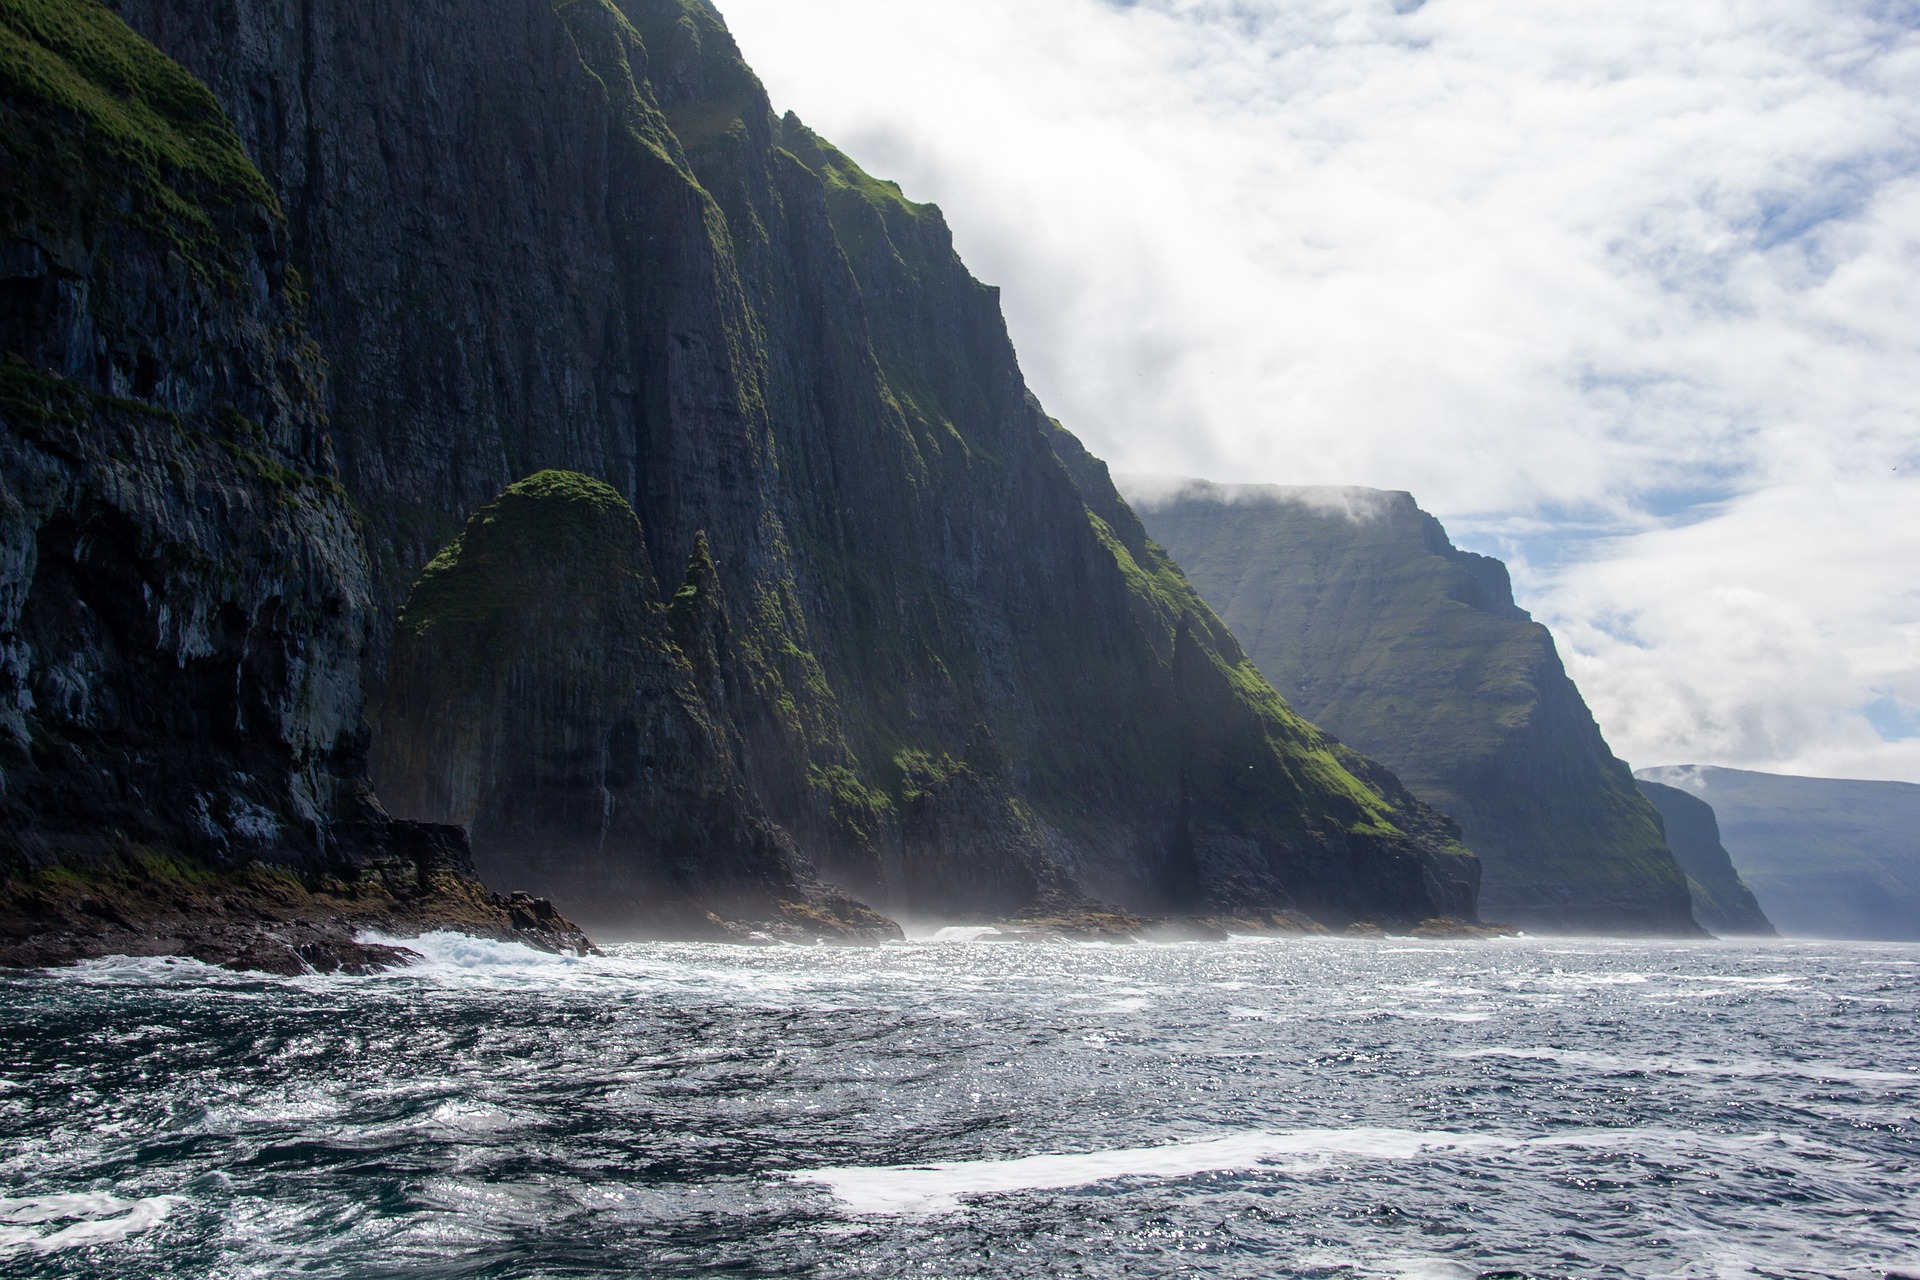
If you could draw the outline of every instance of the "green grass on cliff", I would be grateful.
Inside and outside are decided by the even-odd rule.
[[[548,469],[514,483],[472,517],[463,532],[425,567],[400,614],[399,625],[418,636],[444,626],[482,624],[504,610],[548,600],[561,602],[582,593],[645,585],[644,536],[632,508],[612,486],[578,473]]]
[[[644,60],[646,43],[624,13],[609,0],[552,0],[552,8],[567,28],[582,66],[598,81],[630,138],[649,154],[691,181],[692,176],[673,152],[670,129],[646,82],[644,73],[633,66],[636,53]]]
[[[89,166],[105,161],[132,183],[145,205],[124,212],[200,249],[215,230],[208,204],[250,202],[278,211],[273,192],[243,151],[236,133],[208,89],[95,0],[0,0],[0,140],[22,163],[42,170],[25,178],[26,184],[75,183]],[[8,211],[11,218],[36,212],[30,205],[45,193],[17,189],[5,195],[30,207]]]
[[[920,274],[895,248],[896,232],[910,228],[926,228],[939,223],[943,216],[936,205],[917,203],[907,198],[897,183],[872,177],[846,154],[804,125],[795,114],[789,113],[780,122],[779,142],[783,149],[822,180],[835,236],[851,259],[883,250],[911,275]]]
[[[876,178],[790,113],[779,122],[778,141],[784,152],[819,179],[834,237],[873,309],[872,352],[882,371],[883,390],[909,426],[915,449],[940,455],[956,451],[965,460],[998,464],[1003,460],[990,432],[964,429],[962,421],[973,421],[961,400],[977,390],[963,372],[957,380],[951,367],[942,372],[902,329],[887,323],[887,300],[906,293],[939,292],[953,279],[970,279],[953,254],[939,206],[910,200],[896,182]]]
[[[627,0],[626,13],[644,41],[649,67],[699,65],[700,93],[663,102],[660,110],[684,150],[694,151],[740,133],[751,110],[766,111],[764,89],[740,55],[721,18],[709,6],[690,0]]]
[[[1260,725],[1265,744],[1263,764],[1279,764],[1287,785],[1303,802],[1317,796],[1335,797],[1346,803],[1348,829],[1358,834],[1386,835],[1396,830],[1390,805],[1376,792],[1342,766],[1319,732],[1299,717],[1238,646],[1177,565],[1154,543],[1138,535],[1136,548],[1089,506],[1085,514],[1101,543],[1113,558],[1138,604],[1151,615],[1155,627],[1170,635],[1184,623],[1197,638],[1207,660],[1247,716]],[[1243,799],[1250,818],[1265,801],[1264,795],[1249,791]],[[1274,780],[1258,767],[1250,770],[1270,792]]]

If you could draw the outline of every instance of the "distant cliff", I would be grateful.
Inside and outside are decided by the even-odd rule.
[[[207,459],[232,458],[313,509],[214,528],[198,554],[225,585],[229,561],[279,545],[274,520],[335,521],[340,529],[297,544],[334,554],[340,590],[311,585],[299,563],[239,602],[238,653],[285,653],[263,672],[224,670],[226,699],[320,681],[312,719],[278,716],[317,812],[357,787],[359,682],[376,690],[375,780],[407,818],[472,820],[481,860],[501,875],[547,877],[554,849],[583,904],[700,883],[690,867],[659,881],[660,831],[702,831],[766,904],[780,876],[826,879],[890,911],[944,919],[1101,908],[1391,923],[1470,913],[1477,867],[1448,826],[1377,765],[1326,739],[1277,696],[1112,490],[1104,469],[1043,414],[1024,385],[992,290],[967,274],[937,209],[913,203],[770,105],[714,11],[695,0],[478,0],[461,5],[374,0],[290,6],[266,0],[119,0],[118,12],[211,87],[266,181],[228,144],[276,254],[233,295],[250,306],[305,306],[300,329],[260,320],[294,351],[245,381],[292,380],[308,404],[274,419],[244,400],[230,423],[209,397]],[[525,539],[486,548],[486,523],[528,495],[513,486],[554,470],[604,483],[637,517],[617,591],[428,625],[434,599]],[[247,792],[232,772],[195,762],[201,728],[176,715],[181,794]],[[139,400],[147,331],[173,303],[157,296],[89,349],[127,352]],[[683,728],[689,753],[649,778],[628,771],[639,724]],[[482,669],[434,665],[488,629],[509,641]],[[154,498],[157,522],[202,509],[190,487]],[[221,363],[160,350],[182,379]],[[296,787],[258,801],[291,816],[306,799]],[[95,0],[44,0],[98,26]],[[603,872],[579,879],[588,830]],[[696,615],[670,616],[686,587],[697,586]],[[373,564],[351,563],[356,518]],[[163,633],[179,613],[148,593]],[[565,507],[535,502],[534,525]],[[180,332],[222,331],[196,316]]]
[[[361,661],[374,606],[368,564],[328,440],[322,402],[323,363],[305,331],[281,208],[207,91],[98,5],[61,0],[3,0],[0,4],[0,685],[0,963],[34,963],[109,950],[186,950],[210,959],[295,968],[359,963],[342,922],[426,925],[452,922],[511,935],[514,910],[480,890],[459,832],[390,822],[366,784]]]
[[[1684,764],[1639,770],[1639,779],[1677,789],[1709,803],[1718,819],[1721,839],[1743,879],[1772,923],[1786,936],[1899,941],[1920,941],[1920,785],[1898,782],[1798,777]]]
[[[1662,836],[1657,814],[1609,748],[1557,655],[1550,633],[1517,607],[1502,563],[1453,547],[1441,526],[1406,494],[1360,489],[1141,484],[1159,496],[1139,507],[1146,526],[1244,642],[1262,671],[1302,714],[1395,771],[1417,796],[1456,818],[1483,865],[1480,906],[1483,917],[1538,930],[1695,934],[1686,880]]]
[[[1695,920],[1715,934],[1729,936],[1775,936],[1776,931],[1736,869],[1722,839],[1713,807],[1689,792],[1643,779],[1637,785],[1661,814],[1667,842],[1687,875]]]

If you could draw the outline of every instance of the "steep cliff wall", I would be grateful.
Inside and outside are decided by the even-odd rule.
[[[1704,927],[1720,936],[1776,936],[1776,931],[1740,875],[1723,844],[1715,812],[1707,802],[1681,789],[1640,779],[1636,785],[1661,814],[1665,837],[1688,878],[1694,918]]]
[[[361,509],[377,566],[373,678],[384,679],[398,603],[465,518],[521,476],[557,467],[606,481],[637,511],[656,582],[677,583],[705,531],[729,639],[719,704],[755,801],[831,879],[895,911],[940,916],[1102,899],[1144,907],[1260,904],[1395,921],[1470,912],[1473,864],[1439,819],[1355,776],[1342,752],[1290,712],[1126,512],[1097,467],[1047,421],[1025,389],[992,291],[965,272],[938,211],[867,175],[792,118],[777,117],[713,11],[695,0],[361,0],[290,7],[262,0],[120,0],[126,17],[212,85],[286,205],[332,370],[332,425],[347,486]],[[409,764],[383,765],[377,780],[397,794],[425,795]]]
[[[302,328],[280,207],[207,91],[97,4],[68,0],[0,2],[0,675],[0,964],[23,939],[62,933],[16,954],[49,960],[106,946],[167,948],[167,938],[141,938],[145,921],[185,922],[210,956],[234,952],[200,926],[229,909],[238,921],[459,918],[508,930],[510,913],[471,881],[460,835],[391,824],[366,787],[360,668],[372,603],[368,566],[324,428],[321,361]]]
[[[1503,564],[1453,547],[1441,526],[1406,494],[1370,490],[1194,485],[1141,506],[1144,522],[1248,646],[1260,668],[1303,714],[1395,771],[1417,796],[1456,818],[1483,865],[1482,916],[1528,928],[1619,933],[1694,933],[1686,881],[1661,833],[1658,816],[1610,750],[1555,652],[1551,635],[1515,605]]]
[[[669,607],[653,580],[641,528],[630,506],[608,486],[575,473],[545,471],[512,486],[473,516],[461,537],[428,566],[400,615],[383,746],[386,803],[404,812],[425,813],[471,829],[482,876],[566,901],[573,917],[602,936],[765,936],[879,938],[899,936],[892,924],[817,885],[786,834],[765,818],[735,763],[740,750],[724,713],[723,670],[730,648],[713,566],[700,541]]]
[[[1920,942],[1920,785],[1900,782],[1802,777],[1684,764],[1639,770],[1640,780],[1679,789],[1711,805],[1727,852],[1767,917],[1786,936]]]

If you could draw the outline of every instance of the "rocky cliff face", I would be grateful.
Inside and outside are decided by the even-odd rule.
[[[1150,909],[1253,904],[1391,921],[1470,912],[1474,865],[1440,820],[1297,718],[1134,522],[1097,465],[1041,414],[1022,382],[993,294],[958,262],[938,210],[911,202],[770,106],[715,13],[697,0],[482,0],[460,5],[373,0],[291,7],[263,0],[118,0],[127,19],[201,76],[224,104],[286,207],[332,375],[332,428],[347,488],[361,508],[376,567],[371,678],[392,683],[378,733],[428,741],[393,632],[409,588],[464,521],[518,479],[552,467],[595,477],[632,505],[655,583],[680,584],[704,532],[722,649],[681,655],[713,676],[702,696],[754,805],[830,878],[894,912],[947,918],[1104,900]],[[382,755],[378,783],[423,816],[446,814],[439,768],[410,744]],[[561,725],[545,721],[524,740],[562,741]]]
[[[1769,920],[1786,936],[1920,942],[1920,785],[1900,782],[1799,777],[1685,764],[1640,770],[1640,780],[1679,790],[1711,806],[1727,852]]]
[[[1704,927],[1720,936],[1778,936],[1722,843],[1715,811],[1707,802],[1681,789],[1640,779],[1636,785],[1661,814],[1665,837],[1688,878],[1694,918]]]
[[[1141,507],[1145,523],[1247,645],[1259,667],[1304,715],[1394,770],[1418,797],[1456,818],[1483,865],[1481,915],[1534,930],[1694,934],[1686,879],[1662,836],[1657,814],[1608,747],[1557,655],[1550,634],[1515,606],[1503,564],[1453,547],[1442,528],[1406,494],[1366,490],[1193,485]]]
[[[230,914],[236,929],[295,920],[464,918],[510,930],[510,917],[472,882],[459,834],[390,823],[366,786],[361,662],[373,606],[369,569],[325,429],[321,362],[302,325],[281,209],[208,92],[98,5],[74,0],[6,0],[0,7],[0,667],[0,964],[22,938],[59,933],[67,941],[28,948],[33,958],[142,946],[143,921],[187,922],[209,955],[248,947],[209,935],[207,915]]]
[[[513,485],[473,516],[462,536],[428,566],[400,615],[381,749],[389,805],[471,829],[485,879],[519,884],[570,904],[570,914],[603,936],[767,936],[871,938],[899,936],[893,924],[818,886],[786,833],[766,818],[735,762],[741,751],[726,715],[725,667],[731,654],[713,565],[702,539],[669,606],[652,578],[643,532],[631,508],[611,487],[575,473],[546,471]]]

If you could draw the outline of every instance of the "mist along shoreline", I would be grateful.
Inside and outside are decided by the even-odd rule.
[[[42,932],[23,942],[0,943],[0,973],[54,970],[93,961],[156,959],[194,961],[233,972],[289,977],[309,975],[370,976],[419,964],[424,957],[407,943],[444,935],[523,946],[536,953],[585,957],[614,949],[662,945],[746,949],[948,944],[999,946],[1070,945],[1140,946],[1253,942],[1545,942],[1678,944],[1768,941],[1759,936],[1537,934],[1505,926],[1434,919],[1402,933],[1365,923],[1337,931],[1311,922],[1251,918],[1071,916],[974,924],[939,923],[903,926],[899,937],[883,939],[822,936],[809,940],[758,935],[722,938],[665,938],[601,934],[590,939],[544,901],[517,894],[501,901],[510,909],[507,926],[441,917],[407,920],[375,912],[305,921],[207,923],[185,920],[147,926],[113,924],[87,932]],[[1783,942],[1846,941],[1786,937]]]

